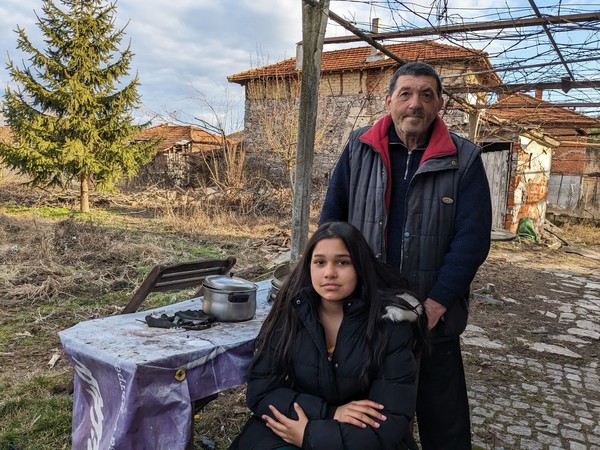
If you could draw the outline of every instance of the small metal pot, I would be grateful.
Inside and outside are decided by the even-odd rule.
[[[268,298],[269,302],[273,301],[276,297],[285,280],[296,266],[296,263],[286,263],[279,266],[275,269],[273,274],[273,278],[271,282],[271,287],[269,291]]]
[[[226,322],[245,321],[253,318],[256,311],[256,299],[257,285],[241,278],[236,277],[232,275],[212,275],[205,278],[203,282],[204,292],[204,296],[202,302],[202,308],[203,312],[215,318],[216,320]]]

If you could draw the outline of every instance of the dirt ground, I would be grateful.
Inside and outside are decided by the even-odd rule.
[[[566,228],[554,229],[569,245],[557,241],[556,236],[541,232],[543,238],[541,244],[527,241],[516,241],[494,242],[488,258],[478,272],[473,284],[475,292],[480,292],[484,299],[476,295],[473,300],[469,322],[483,328],[488,336],[500,335],[512,337],[510,351],[521,353],[528,351],[519,343],[518,338],[528,333],[559,334],[565,331],[560,329],[560,323],[555,320],[546,320],[533,312],[540,307],[541,299],[555,299],[561,294],[556,291],[556,272],[575,277],[582,275],[591,275],[600,278],[600,228],[589,228],[578,226],[567,226]],[[582,349],[584,358],[596,358],[600,352],[600,347],[588,346]],[[544,302],[544,309],[559,315],[560,302]],[[488,284],[492,284],[494,292],[481,292]],[[581,298],[584,292],[579,292]]]
[[[51,299],[64,296],[66,288],[58,283],[63,273],[56,255],[57,247],[65,258],[72,254],[73,244],[70,239],[98,239],[93,227],[72,229],[52,227],[42,221],[26,225],[16,216],[3,216],[0,210],[0,289],[3,293],[1,301],[0,324],[13,322],[27,310],[31,313],[21,330],[29,336],[49,336],[49,341],[28,347],[21,345],[21,336],[13,335],[5,340],[9,345],[0,351],[1,375],[8,377],[11,385],[25,376],[29,378],[35,371],[48,372],[48,362],[54,353],[61,354],[56,333],[70,323],[116,313],[118,308],[109,296],[105,305],[82,305],[80,311],[62,309],[61,303]],[[476,296],[472,301],[470,323],[484,329],[489,337],[500,333],[510,345],[508,352],[525,356],[530,351],[518,338],[528,333],[560,334],[557,321],[547,320],[533,313],[541,298],[556,299],[556,272],[574,276],[585,274],[600,278],[600,227],[564,224],[559,227],[549,225],[548,230],[540,230],[540,242],[511,240],[493,242],[489,257],[479,271],[473,284]],[[101,265],[101,276],[96,278],[84,273],[69,274],[73,285],[67,295],[74,296],[83,288],[77,276],[85,277],[86,289],[118,290],[124,287],[131,288],[137,282],[133,254],[139,259],[138,241],[121,231],[113,231],[105,240],[93,243],[105,250],[118,240],[124,249],[130,244],[132,256],[103,251],[101,259],[90,247],[89,263]],[[240,258],[236,267],[237,275],[250,279],[264,275],[289,244],[289,234],[281,227],[264,228],[264,235],[245,239],[240,246],[233,246],[237,239],[222,239],[225,253],[247,252],[253,255],[253,263],[247,258]],[[232,425],[241,427],[248,411],[244,408],[243,390],[237,389],[223,395],[204,412],[210,422],[197,429],[196,437],[205,434],[219,444],[228,441]],[[72,206],[72,196],[49,196],[40,191],[33,193],[0,188],[0,207],[59,206]],[[466,364],[467,376],[505,379],[510,373],[489,370],[482,372],[479,367]],[[11,283],[24,274],[29,277],[28,286],[37,286],[44,292],[19,293]],[[144,263],[151,265],[154,260],[164,262],[161,251],[148,243],[144,249]],[[600,345],[581,348],[583,359],[599,358]],[[64,357],[52,371],[65,373],[63,379],[70,379],[72,371]],[[35,237],[30,246],[18,239],[27,232]],[[68,392],[72,387],[61,383],[52,388],[58,392]],[[44,237],[51,233],[53,248],[46,248],[47,242]],[[544,308],[549,311],[560,305],[547,301]],[[137,206],[130,212],[139,218],[141,209]],[[16,258],[28,256],[20,267]],[[109,205],[116,202],[102,197],[101,201]],[[44,259],[46,253],[51,254],[40,268],[39,262]],[[189,242],[197,242],[197,237],[190,235]],[[126,204],[126,198],[119,197],[119,203]],[[36,305],[34,297],[42,300]],[[3,289],[12,286],[10,292]]]

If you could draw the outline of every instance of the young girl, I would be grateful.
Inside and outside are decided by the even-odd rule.
[[[302,448],[327,450],[346,449],[368,450],[416,448],[408,426],[415,412],[416,388],[415,383],[416,365],[413,353],[413,325],[409,323],[417,318],[417,300],[406,293],[404,280],[396,270],[378,263],[359,230],[346,223],[334,222],[323,225],[313,234],[301,259],[281,288],[257,338],[255,356],[250,369],[247,388],[247,403],[253,414],[230,449],[261,450]]]

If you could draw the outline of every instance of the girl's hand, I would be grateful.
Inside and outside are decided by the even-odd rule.
[[[275,418],[272,418],[267,415],[263,415],[262,419],[266,422],[266,426],[287,443],[294,445],[298,447],[302,447],[303,438],[308,419],[300,406],[296,403],[294,403],[294,407],[299,419],[295,420],[289,418],[281,413],[273,406],[269,404],[269,407]]]
[[[379,412],[385,406],[370,400],[360,400],[358,401],[353,401],[338,407],[334,415],[334,419],[340,422],[351,424],[363,428],[369,425],[375,428],[379,428],[380,424],[373,419],[384,421],[388,418]]]

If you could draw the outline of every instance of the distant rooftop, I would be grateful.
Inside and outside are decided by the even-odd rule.
[[[472,60],[472,65],[480,71],[493,69],[487,57],[487,53],[458,46],[443,44],[429,40],[422,40],[388,45],[384,47],[402,59],[409,61],[422,61],[434,64],[445,61],[453,61]],[[380,58],[369,58],[372,51],[372,46],[364,46],[323,52],[321,67],[323,72],[338,72],[390,67],[398,64],[398,62],[384,55]],[[296,68],[296,58],[294,57],[277,63],[235,74],[228,77],[228,81],[241,84],[253,79],[265,77],[280,77],[296,75],[302,72]],[[492,71],[486,75],[486,84],[501,84],[501,80],[496,73]]]
[[[157,138],[161,140],[157,150],[160,153],[179,145],[184,145],[189,143],[193,144],[219,147],[223,144],[220,136],[208,132],[200,128],[189,125],[180,125],[163,124],[143,130],[136,138],[138,140]]]
[[[486,115],[494,116],[504,120],[512,121],[524,125],[532,125],[544,128],[551,128],[588,129],[600,126],[599,121],[579,113],[553,104],[522,93],[517,93],[500,97],[499,101],[489,107],[486,111]],[[547,131],[552,134],[551,130]]]

